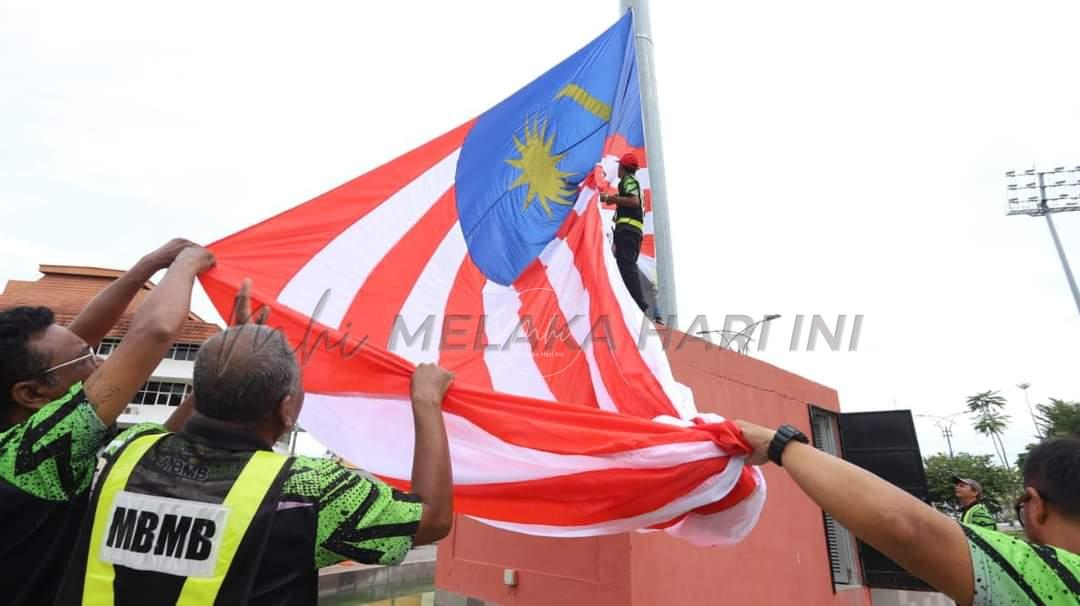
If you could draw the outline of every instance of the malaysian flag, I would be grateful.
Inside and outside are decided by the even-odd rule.
[[[597,39],[481,116],[366,174],[290,210],[211,245],[219,264],[202,282],[220,312],[227,315],[241,280],[253,278],[253,303],[271,307],[270,325],[280,326],[302,358],[307,399],[299,422],[328,448],[400,487],[408,487],[413,445],[407,381],[415,364],[433,361],[457,374],[444,406],[453,462],[456,510],[500,527],[549,536],[583,536],[659,527],[700,544],[737,541],[754,525],[765,497],[760,472],[742,463],[747,448],[735,426],[714,415],[698,415],[689,389],[675,381],[661,343],[623,285],[609,245],[610,211],[602,208],[597,196],[615,183],[615,159],[630,150],[645,158],[632,20],[629,13]],[[647,186],[647,166],[637,176]]]

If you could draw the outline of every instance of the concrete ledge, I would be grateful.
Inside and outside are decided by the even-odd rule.
[[[353,603],[365,601],[372,602],[434,591],[435,563],[435,549],[432,547],[413,550],[402,564],[388,567],[346,563],[322,569],[319,574],[318,594],[321,602],[333,604],[338,599],[348,603]]]

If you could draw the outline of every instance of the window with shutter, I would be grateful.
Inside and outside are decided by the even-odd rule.
[[[859,585],[855,558],[854,538],[849,531],[830,516],[823,512],[825,534],[834,585]],[[836,414],[811,406],[812,441],[815,447],[836,456],[841,456],[837,438],[838,428]]]

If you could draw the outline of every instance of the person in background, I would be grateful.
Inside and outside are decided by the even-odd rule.
[[[179,238],[142,258],[135,266],[107,287],[66,327],[55,324],[53,312],[45,307],[17,307],[0,312],[0,553],[0,600],[7,604],[50,604],[81,522],[98,450],[106,445],[113,424],[162,359],[188,315],[194,277],[214,264],[212,253]],[[119,346],[104,362],[96,356],[94,348],[112,328],[136,294],[156,271],[167,268],[166,274],[141,305]],[[183,406],[175,414],[177,424],[190,407]]]
[[[963,507],[959,521],[965,525],[977,526],[993,530],[997,529],[996,523],[988,508],[982,500],[983,491],[980,483],[972,479],[963,478],[954,475],[952,479],[954,483],[954,494]]]
[[[79,604],[92,595],[95,604],[137,604],[144,606],[183,604],[318,604],[318,569],[346,560],[383,565],[399,564],[412,546],[434,542],[448,534],[452,524],[452,474],[441,404],[454,376],[430,363],[417,366],[411,381],[414,450],[411,482],[413,493],[401,492],[378,480],[355,474],[330,458],[286,457],[272,452],[272,445],[295,425],[304,401],[300,369],[292,349],[279,331],[258,324],[233,327],[209,339],[199,350],[194,369],[195,412],[179,433],[151,431],[111,443],[103,456],[103,470],[95,485],[89,511],[56,603]]]
[[[963,605],[1053,604],[1060,606],[1077,606],[1080,599],[1080,438],[1054,438],[1034,447],[1024,463],[1024,492],[1015,505],[1029,541],[977,526],[960,524],[895,486],[858,467],[809,446],[807,436],[787,424],[775,431],[743,421],[736,421],[753,450],[748,460],[755,465],[771,462],[782,467],[804,493],[852,533],[918,577]]]

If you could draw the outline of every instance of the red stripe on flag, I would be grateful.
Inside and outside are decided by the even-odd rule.
[[[679,416],[671,402],[641,356],[636,335],[629,331],[608,276],[602,255],[606,254],[599,209],[590,205],[582,216],[583,220],[569,235],[567,243],[574,252],[575,263],[590,294],[590,306],[589,315],[594,356],[608,392],[620,411],[646,418],[653,418],[660,415]]]
[[[709,477],[723,472],[729,463],[729,457],[718,457],[660,469],[608,469],[528,481],[454,486],[454,507],[457,512],[484,518],[523,524],[536,524],[566,527],[596,524],[629,518],[655,511],[667,504],[690,493]],[[392,478],[382,478],[400,489],[408,490],[409,482]],[[588,495],[587,501],[580,498],[584,494]]]
[[[642,147],[635,147],[629,144],[622,134],[615,133],[606,140],[604,148],[604,155],[620,158],[625,154],[631,152],[635,154],[642,169],[648,167],[648,158],[646,148]]]
[[[588,363],[580,344],[576,342],[558,302],[557,295],[548,280],[544,265],[536,259],[513,284],[520,298],[519,319],[521,325],[527,332],[537,367],[557,401],[594,407],[598,406],[592,383]],[[578,317],[575,322],[587,321],[587,317]],[[587,315],[588,309],[579,312]]]
[[[744,465],[737,482],[730,492],[723,499],[708,505],[697,508],[692,512],[702,515],[708,515],[722,512],[732,508],[750,496],[758,487],[758,481],[754,474],[750,465]]]
[[[640,255],[655,258],[656,254],[656,248],[655,236],[652,234],[647,234],[643,236],[640,252]]]
[[[645,418],[582,406],[564,404],[494,392],[482,383],[491,381],[487,376],[474,377],[463,368],[454,367],[455,356],[474,353],[470,350],[445,350],[440,363],[462,371],[446,396],[444,410],[460,415],[504,442],[557,454],[600,455],[675,443],[713,441],[722,451],[735,455],[746,455],[751,450],[732,421],[686,428],[658,423]],[[310,323],[308,317],[268,299],[255,284],[252,291],[252,307],[257,310],[266,303],[273,310],[266,324],[282,331],[295,349],[303,368],[304,387],[310,391],[331,394],[370,394],[402,397],[402,406],[408,406],[409,380],[414,366],[400,357],[369,344],[357,349],[357,338],[346,338],[342,333]],[[244,276],[233,269],[219,267],[199,277],[218,312],[226,317],[230,314],[234,294]],[[448,310],[463,310],[470,296],[478,306],[484,277],[471,261],[466,258],[458,277],[458,294],[452,293]]]
[[[413,365],[405,360],[371,344],[361,334],[338,331],[312,321],[307,316],[278,303],[259,288],[259,282],[252,285],[251,300],[252,309],[256,314],[264,305],[272,310],[265,324],[280,331],[287,338],[301,366],[305,389],[325,393],[365,393],[407,396]],[[235,266],[219,266],[200,276],[200,282],[222,317],[230,317],[233,298],[245,274]]]
[[[250,278],[264,292],[278,294],[295,274],[319,251],[351,225],[461,146],[474,121],[471,121],[365,174],[298,206],[216,242],[208,247],[215,253],[218,265],[228,267]]]
[[[448,395],[449,404],[443,406],[447,411],[459,414],[504,442],[548,452],[563,454],[607,454],[674,443],[712,441],[724,452],[736,455],[749,454],[750,450],[737,426],[730,421],[687,428],[655,422],[649,419],[592,408],[558,403],[479,390],[455,384]],[[602,426],[602,433],[594,430]]]
[[[758,482],[750,466],[744,466],[736,483],[725,497],[713,503],[695,509],[688,513],[703,515],[710,515],[725,511],[734,507],[749,497],[758,486]],[[666,522],[650,526],[649,529],[661,530],[672,526],[685,519],[687,514],[683,514]]]
[[[448,370],[455,372],[455,383],[475,386],[489,390],[493,388],[489,370],[484,359],[484,352],[488,344],[483,323],[483,289],[487,279],[467,255],[459,269],[450,293],[442,323],[438,328],[441,332],[439,365]]]
[[[456,203],[453,187],[438,199],[438,201],[390,250],[379,262],[359,290],[343,320],[343,326],[352,325],[352,332],[367,335],[371,343],[388,349],[391,330],[400,311],[428,261],[434,254],[444,237],[457,220]]]

